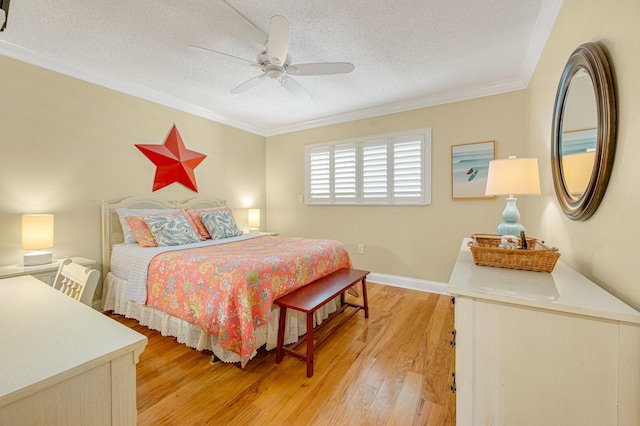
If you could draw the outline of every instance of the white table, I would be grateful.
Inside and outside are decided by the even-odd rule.
[[[458,425],[514,424],[521,425],[640,425],[640,313],[624,303],[559,260],[552,273],[521,271],[475,265],[465,238],[450,279],[448,290],[455,298],[455,328],[456,370],[455,374],[457,421]]]
[[[137,416],[136,407],[136,364],[147,342],[146,337],[83,304],[71,299],[31,276],[0,279],[0,424],[4,426],[32,424],[61,425],[135,425]]]

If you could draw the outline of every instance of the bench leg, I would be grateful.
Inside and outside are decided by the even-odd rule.
[[[314,346],[313,331],[313,312],[309,312],[307,315],[307,326],[306,349],[306,356],[307,374],[308,379],[313,376],[313,350]]]
[[[366,278],[365,276],[362,280],[363,299],[363,303],[365,314],[365,318],[369,318],[369,314],[368,301],[366,285]]]
[[[276,363],[281,363],[283,356],[283,351],[282,351],[284,339],[284,335],[286,319],[286,312],[287,308],[281,306],[279,316],[279,325],[277,341],[276,356]]]

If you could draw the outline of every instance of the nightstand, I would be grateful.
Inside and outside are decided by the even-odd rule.
[[[65,259],[54,259],[52,263],[34,266],[13,265],[0,267],[0,278],[6,278],[18,276],[31,275],[43,282],[49,285],[52,285],[54,281],[61,262]],[[91,267],[96,264],[96,260],[80,257],[71,257],[72,261],[87,267]]]
[[[247,231],[242,232],[245,234],[254,234],[268,236],[278,236],[279,234],[278,232],[260,231],[251,231],[249,232]]]

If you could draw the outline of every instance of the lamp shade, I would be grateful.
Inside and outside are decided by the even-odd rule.
[[[596,151],[589,151],[587,152],[581,152],[562,156],[562,173],[567,190],[572,195],[580,195],[584,193],[590,181],[594,166]]]
[[[540,184],[537,158],[510,158],[506,159],[494,160],[489,163],[486,191],[486,195],[506,195],[529,194],[540,194]]]
[[[248,209],[248,225],[250,229],[258,229],[260,226],[260,209]]]
[[[51,214],[26,214],[22,216],[22,250],[35,250],[54,247],[54,216]]]

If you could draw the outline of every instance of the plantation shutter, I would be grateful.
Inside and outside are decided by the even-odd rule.
[[[343,145],[334,147],[334,170],[333,174],[334,178],[334,199],[336,203],[355,203],[357,200],[357,145],[353,144]]]
[[[374,203],[387,202],[389,198],[389,180],[388,165],[389,157],[387,140],[379,140],[362,143],[362,203]]]
[[[309,203],[327,203],[331,201],[331,148],[320,148],[318,149],[311,149],[308,154],[308,190],[307,199]]]
[[[305,200],[306,204],[336,205],[427,205],[431,203],[431,129],[427,128],[412,131],[398,132],[370,137],[319,144],[305,146]]]
[[[424,175],[424,161],[423,148],[424,144],[422,135],[414,135],[416,136],[401,138],[395,138],[393,142],[393,199],[394,203],[416,203],[424,200]]]

